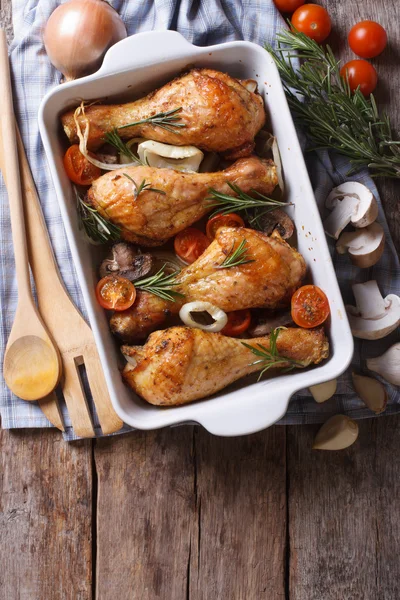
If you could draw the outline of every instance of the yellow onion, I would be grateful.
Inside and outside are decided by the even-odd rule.
[[[64,76],[67,81],[95,71],[99,68],[105,53],[109,47],[127,36],[126,28],[120,16],[105,0],[71,0],[57,7],[50,17],[46,25],[44,33],[44,42],[47,53],[52,63]]]

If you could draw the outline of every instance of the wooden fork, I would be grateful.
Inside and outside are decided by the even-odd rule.
[[[78,367],[85,364],[89,384],[103,434],[115,433],[124,425],[112,407],[100,360],[95,343],[92,331],[73,304],[63,284],[52,250],[40,203],[20,135],[17,130],[17,138],[27,231],[29,259],[36,287],[40,313],[60,351],[63,368],[63,376],[61,386],[74,431],[79,437],[94,437],[95,433],[86,396],[83,387]],[[60,418],[55,393],[40,402],[40,406],[53,422]]]

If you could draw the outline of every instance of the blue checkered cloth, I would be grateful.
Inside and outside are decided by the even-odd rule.
[[[60,2],[53,0],[13,0],[14,40],[11,47],[11,59],[15,104],[22,135],[40,198],[56,257],[66,286],[75,303],[85,316],[85,308],[70,253],[38,129],[37,115],[40,102],[47,91],[60,82],[60,75],[50,64],[42,43],[43,28],[49,16]],[[202,2],[195,0],[167,0],[141,1],[113,0],[112,4],[122,17],[130,35],[141,31],[174,29],[178,31],[192,43],[203,46],[234,40],[248,40],[262,45],[266,42],[274,43],[276,32],[286,26],[271,0],[209,0]],[[400,277],[399,262],[391,239],[383,212],[381,207],[378,221],[384,226],[387,241],[385,252],[378,265],[368,270],[361,270],[352,266],[347,256],[340,256],[334,252],[334,244],[330,242],[335,267],[345,303],[353,303],[351,283],[376,279],[383,294],[395,293],[400,295]],[[321,405],[315,403],[306,389],[291,399],[288,411],[281,423],[294,424],[322,422],[329,416],[341,412],[357,418],[374,416],[356,396],[351,386],[350,370],[340,378],[336,397]],[[1,348],[3,352],[12,324],[17,301],[17,288],[14,273],[13,251],[6,191],[1,180],[0,194],[1,204],[0,214],[1,242],[0,262],[1,266]],[[333,186],[345,181],[349,165],[345,158],[322,152],[308,156],[308,166],[317,199],[322,212],[324,199]],[[26,403],[10,394],[3,381],[1,390],[0,407],[3,428],[50,427],[49,423],[35,403]],[[379,355],[399,339],[399,331],[382,340],[371,342],[357,340],[352,368],[363,368],[366,358]],[[389,403],[386,413],[400,412],[400,392],[387,384]],[[351,177],[366,184],[379,200],[375,185],[365,171]],[[63,411],[67,426],[66,439],[75,439],[67,413]]]

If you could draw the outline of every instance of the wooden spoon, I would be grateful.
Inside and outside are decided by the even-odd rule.
[[[4,360],[4,378],[11,391],[24,400],[36,400],[44,397],[51,393],[58,383],[61,373],[61,364],[58,351],[51,339],[40,317],[34,302],[30,282],[26,237],[18,160],[10,75],[6,37],[4,31],[0,29],[0,124],[2,132],[2,152],[5,177],[7,185],[13,241],[18,292],[18,303],[13,325],[6,348]]]

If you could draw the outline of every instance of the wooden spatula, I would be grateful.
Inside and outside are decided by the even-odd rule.
[[[80,437],[93,437],[95,434],[78,367],[84,364],[101,428],[104,434],[117,432],[124,424],[116,414],[111,404],[100,360],[95,343],[92,331],[73,304],[62,282],[52,250],[40,204],[21,138],[18,132],[17,140],[28,237],[28,253],[36,287],[40,312],[61,353],[64,377],[61,384],[74,431]],[[41,403],[42,410],[52,410],[54,416],[56,408],[49,398]]]

